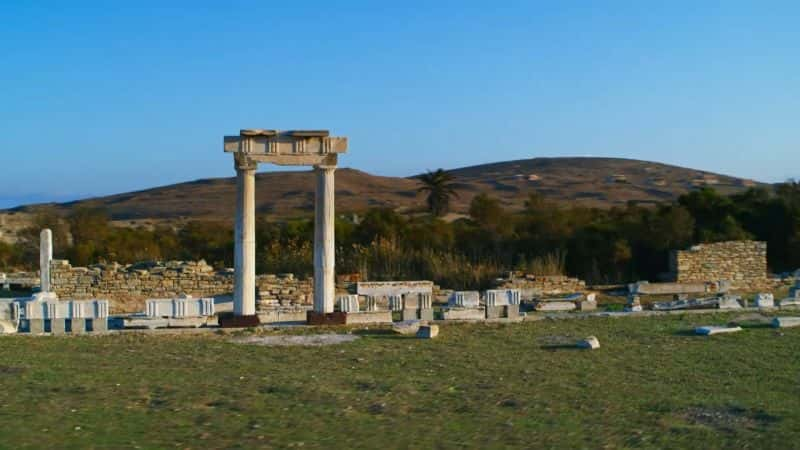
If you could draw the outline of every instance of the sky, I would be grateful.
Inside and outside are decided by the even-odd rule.
[[[738,1],[537,1],[269,2],[30,2],[12,0],[0,3],[0,208],[33,202],[62,201],[147,188],[203,178],[234,176],[232,157],[222,151],[222,138],[243,128],[330,129],[333,135],[349,136],[349,150],[339,164],[381,175],[408,176],[428,170],[534,157],[601,156],[650,160],[772,182],[800,177],[800,1]]]

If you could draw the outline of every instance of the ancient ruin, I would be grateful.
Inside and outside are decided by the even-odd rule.
[[[330,137],[328,130],[304,130],[284,131],[265,129],[247,129],[240,131],[239,136],[224,136],[224,151],[233,154],[237,178],[237,192],[234,259],[235,263],[234,302],[234,320],[222,321],[222,325],[254,325],[259,322],[256,313],[255,288],[255,173],[259,163],[268,163],[287,166],[313,166],[317,177],[315,207],[314,264],[314,310],[311,314],[326,315],[334,312],[335,279],[334,216],[334,174],[338,161],[338,155],[347,152],[347,137]]]

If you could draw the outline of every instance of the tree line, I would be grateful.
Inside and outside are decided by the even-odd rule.
[[[442,220],[455,193],[452,176],[441,170],[421,176],[430,214],[406,216],[389,209],[373,208],[359,215],[341,215],[336,219],[337,273],[359,273],[366,279],[430,279],[452,288],[485,288],[506,270],[518,270],[544,275],[568,274],[595,283],[616,283],[642,279],[654,280],[667,271],[669,250],[685,248],[696,243],[748,239],[768,241],[770,269],[777,272],[800,268],[800,184],[793,182],[779,184],[773,189],[755,188],[727,197],[707,187],[683,195],[676,201],[653,206],[628,205],[606,209],[557,205],[536,194],[529,195],[523,211],[513,212],[505,209],[499,200],[482,193],[471,201],[468,217],[450,221]],[[233,228],[231,222],[194,220],[181,226],[121,227],[113,225],[103,210],[80,208],[67,217],[41,214],[18,245],[0,244],[0,269],[25,268],[36,269],[38,258],[38,231],[46,227],[53,229],[56,257],[69,259],[75,266],[107,261],[126,263],[157,259],[204,260],[220,268],[233,266]],[[261,273],[291,272],[303,277],[313,273],[313,220],[305,217],[276,223],[264,216],[257,218],[257,270]]]

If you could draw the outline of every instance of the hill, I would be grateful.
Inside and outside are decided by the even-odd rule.
[[[458,196],[453,203],[454,213],[466,213],[472,197],[483,192],[498,198],[506,207],[516,210],[523,208],[528,195],[534,192],[558,202],[604,208],[629,202],[652,203],[671,200],[701,185],[709,185],[725,193],[740,191],[753,184],[747,180],[659,163],[615,158],[536,158],[465,167],[451,170],[456,179]],[[117,221],[155,220],[196,219],[233,219],[235,205],[235,178],[206,179],[126,193],[71,202],[22,206],[2,213],[34,213],[49,210],[65,215],[77,207],[98,207],[106,209]],[[353,169],[341,168],[336,173],[336,205],[338,212],[359,212],[371,207],[388,207],[403,212],[420,211],[424,206],[424,195],[416,192],[420,184],[416,176],[407,178],[377,176]],[[256,181],[256,203],[258,212],[278,219],[309,215],[313,212],[314,194],[313,172],[308,171],[258,173]]]

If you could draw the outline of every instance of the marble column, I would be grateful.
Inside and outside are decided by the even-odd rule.
[[[335,279],[334,204],[334,174],[336,166],[315,166],[316,180],[315,214],[314,267],[314,311],[318,313],[330,313],[334,311]]]
[[[235,165],[237,176],[236,211],[235,234],[234,263],[235,272],[234,285],[234,316],[252,316],[256,314],[255,301],[255,177],[257,163],[245,157],[236,158]]]
[[[43,293],[49,293],[51,290],[50,267],[53,255],[52,233],[50,229],[43,229],[40,234],[40,291]]]

